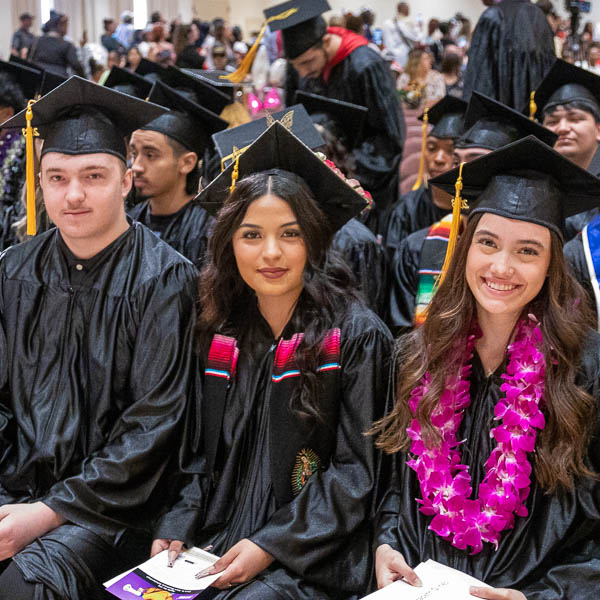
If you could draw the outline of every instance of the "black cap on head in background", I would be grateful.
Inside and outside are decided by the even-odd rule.
[[[534,97],[537,108],[535,116],[541,122],[545,113],[557,106],[575,102],[587,108],[596,118],[600,118],[600,77],[591,72],[573,65],[562,60],[557,59],[552,67],[538,87]]]
[[[214,86],[173,66],[169,66],[161,75],[160,80],[165,84],[190,100],[206,108],[216,114],[220,114],[227,105],[231,103],[230,97],[219,90]]]
[[[267,130],[272,120],[281,121],[298,138],[310,149],[314,149],[324,145],[324,140],[315,127],[305,108],[301,105],[295,105],[284,110],[273,114],[269,117],[258,119],[231,129],[225,130],[215,134],[213,138],[217,151],[225,166],[231,165],[234,147],[240,150],[246,149]]]
[[[315,153],[292,133],[280,121],[276,121],[240,155],[237,164],[239,182],[248,175],[272,169],[280,169],[291,172],[303,179],[310,189],[316,201],[327,217],[333,231],[340,228],[350,219],[367,207],[367,201],[344,180],[340,177]],[[229,196],[235,164],[231,165],[209,184],[196,198],[204,208],[215,215]]]
[[[339,125],[339,132],[333,131],[337,138],[347,141],[348,149],[352,149],[360,138],[365,121],[368,114],[368,109],[363,106],[339,100],[329,98],[319,95],[302,91],[297,91],[295,97],[295,104],[302,104],[305,108],[309,115],[322,114],[326,115]]]
[[[11,80],[20,88],[26,100],[35,99],[40,91],[42,82],[42,73],[38,70],[28,65],[24,65],[13,61],[6,62],[0,60],[0,72],[6,73]],[[20,110],[24,107],[12,107],[16,110]]]
[[[144,77],[153,83],[155,81],[162,79],[162,76],[166,69],[157,63],[149,60],[143,57],[140,62],[136,68],[135,73]]]
[[[144,100],[148,97],[153,84],[147,79],[135,73],[114,65],[103,85],[107,87],[115,90],[135,97]]]
[[[465,148],[478,147],[496,150],[529,135],[534,135],[549,146],[553,146],[557,138],[556,134],[515,110],[493,99],[478,92],[474,91],[471,97],[464,119],[464,126],[465,132],[455,143],[456,148]]]
[[[269,27],[271,32],[282,30],[282,38],[285,55],[289,59],[295,59],[320,41],[328,30],[325,21],[321,15],[330,9],[329,3],[325,0],[290,0],[267,9],[263,11],[267,20],[288,11],[291,13],[284,19],[276,19],[269,22]]]
[[[464,131],[464,119],[466,110],[468,105],[466,101],[451,95],[446,95],[428,110],[428,122],[434,126],[427,135],[442,139],[456,139],[460,137]],[[424,113],[418,119],[423,120]]]
[[[203,158],[205,148],[212,146],[211,135],[227,127],[228,123],[204,107],[194,103],[159,81],[154,84],[148,98],[150,101],[170,109],[170,111],[143,125],[139,129],[159,132],[177,141],[187,149],[196,153],[199,159]]]
[[[42,96],[51,91],[59,85],[67,80],[67,77],[45,69],[37,63],[23,59],[17,56],[11,55],[9,59],[9,62],[25,66],[25,67],[39,71],[41,75],[41,84],[37,92],[41,96]]]
[[[462,170],[462,196],[469,202],[469,216],[484,212],[496,214],[503,217],[535,223],[547,227],[562,236],[566,217],[600,206],[600,180],[564,157],[532,134],[503,148],[463,165]],[[459,174],[459,167],[428,181],[429,183],[451,193],[455,192],[455,184]]]
[[[232,103],[235,93],[235,84],[226,79],[223,79],[222,76],[227,76],[229,72],[218,70],[207,71],[202,69],[186,69],[182,69],[183,72],[191,76],[196,77],[202,81],[217,88],[221,92],[227,95]]]
[[[39,130],[40,137],[44,140],[42,156],[49,152],[56,152],[72,155],[103,153],[113,154],[126,162],[125,136],[166,111],[163,107],[137,99],[73,75],[65,82],[43,97],[32,106],[33,118],[30,126]],[[2,127],[26,128],[26,118],[26,109],[22,111],[4,123]]]

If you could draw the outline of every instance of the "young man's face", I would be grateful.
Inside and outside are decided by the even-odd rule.
[[[432,178],[437,176],[453,168],[453,161],[454,143],[452,139],[443,139],[432,136],[428,136],[426,141],[425,152],[425,158],[428,175]]]
[[[301,78],[318,78],[323,71],[327,63],[327,56],[322,46],[318,45],[313,47],[306,51],[296,58],[289,61],[296,70]]]
[[[101,153],[72,156],[56,152],[49,152],[42,157],[41,164],[40,180],[47,212],[65,239],[89,240],[92,244],[104,239],[115,239],[111,234],[121,228],[125,217],[124,200],[131,187],[131,171],[126,168],[124,162],[117,157],[106,153]]]
[[[131,135],[130,148],[132,155],[132,168],[135,187],[143,197],[150,198],[161,196],[173,190],[179,177],[178,160],[171,145],[169,144],[165,135],[159,132],[146,130],[137,130]]]
[[[587,168],[597,149],[600,141],[600,124],[596,123],[594,117],[590,112],[576,108],[559,105],[551,112],[544,116],[543,125],[559,136],[553,148],[558,152],[583,168]]]

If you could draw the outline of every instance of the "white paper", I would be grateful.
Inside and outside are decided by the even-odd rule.
[[[414,570],[423,584],[423,587],[415,587],[403,581],[397,581],[374,593],[369,595],[363,599],[382,600],[388,599],[417,600],[465,600],[473,600],[473,596],[469,592],[470,586],[485,587],[491,587],[486,584],[460,571],[451,568],[430,559],[418,565]]]

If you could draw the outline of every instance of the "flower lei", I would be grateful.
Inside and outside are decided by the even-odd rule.
[[[466,350],[457,363],[460,375],[446,377],[446,387],[431,417],[432,424],[438,429],[442,437],[441,444],[429,448],[421,436],[421,425],[415,417],[406,431],[412,442],[410,451],[414,457],[407,461],[407,465],[416,472],[420,484],[422,499],[417,499],[422,513],[433,517],[429,528],[457,548],[464,550],[471,546],[473,554],[481,552],[484,541],[493,544],[497,550],[501,532],[514,526],[515,515],[522,517],[528,514],[525,504],[530,492],[530,477],[532,469],[526,455],[535,449],[536,429],[541,430],[545,427],[545,418],[540,409],[545,387],[545,359],[541,350],[542,334],[538,323],[532,315],[519,322],[514,342],[508,346],[508,364],[501,389],[505,396],[500,398],[495,407],[495,420],[502,420],[502,424],[490,430],[490,435],[497,443],[485,465],[485,476],[479,487],[479,499],[470,499],[472,488],[468,465],[461,464],[460,445],[456,438],[464,411],[470,405],[469,378],[474,346],[481,333],[471,333],[467,339]],[[416,416],[418,404],[428,391],[431,376],[427,372],[418,386],[413,389],[409,402],[410,411]]]

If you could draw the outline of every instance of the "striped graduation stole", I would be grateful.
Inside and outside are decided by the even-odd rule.
[[[440,274],[444,261],[448,243],[452,220],[451,213],[431,226],[422,247],[418,274],[419,278],[418,288],[415,303],[414,325],[419,326],[424,323],[427,309],[434,295],[436,281]]]

